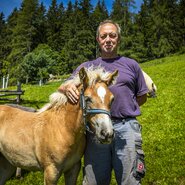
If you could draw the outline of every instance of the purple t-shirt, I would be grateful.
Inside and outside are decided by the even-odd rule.
[[[113,59],[103,59],[100,57],[94,60],[83,63],[74,71],[72,76],[77,73],[80,69],[80,68],[85,67],[87,68],[93,65],[94,66],[100,66],[104,67],[104,69],[110,72],[117,70],[119,71],[117,79],[115,84],[109,87],[114,96],[114,100],[111,107],[111,116],[114,117],[118,118],[131,117],[135,117],[141,114],[139,106],[136,100],[136,96],[141,96],[147,93],[148,91],[142,72],[138,64],[135,60],[128,58],[119,56]]]

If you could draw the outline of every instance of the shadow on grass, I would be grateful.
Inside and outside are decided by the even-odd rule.
[[[28,100],[23,99],[25,100],[21,100],[21,102],[19,104],[15,101],[17,100],[4,100],[0,99],[0,105],[9,104],[16,104],[27,107],[31,107],[36,109],[40,109],[43,105],[47,103],[47,101],[44,101],[40,100],[42,101]]]

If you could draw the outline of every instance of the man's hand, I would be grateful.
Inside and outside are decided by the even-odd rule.
[[[72,103],[76,104],[78,102],[79,96],[80,95],[79,91],[75,85],[73,84],[70,84],[66,85],[61,85],[58,89],[58,91],[64,93],[69,99]]]

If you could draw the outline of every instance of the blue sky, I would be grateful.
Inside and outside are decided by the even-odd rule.
[[[6,19],[8,15],[12,12],[15,7],[17,7],[19,10],[22,0],[0,0],[0,12],[3,12],[5,16]],[[105,0],[105,3],[108,10],[110,10],[112,8],[112,4],[114,0]],[[38,1],[43,2],[46,7],[47,9],[51,3],[51,0],[40,0]],[[137,0],[135,1],[136,3],[136,11],[140,9],[141,3],[144,1],[142,0]],[[58,3],[63,2],[64,6],[66,6],[69,1],[69,0],[57,0]],[[96,5],[98,1],[99,0],[91,0],[92,5]],[[75,0],[71,0],[73,2],[75,2]]]

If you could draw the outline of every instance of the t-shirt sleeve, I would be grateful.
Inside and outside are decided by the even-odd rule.
[[[141,69],[138,64],[137,69],[136,84],[136,96],[141,96],[148,93],[148,89]]]

